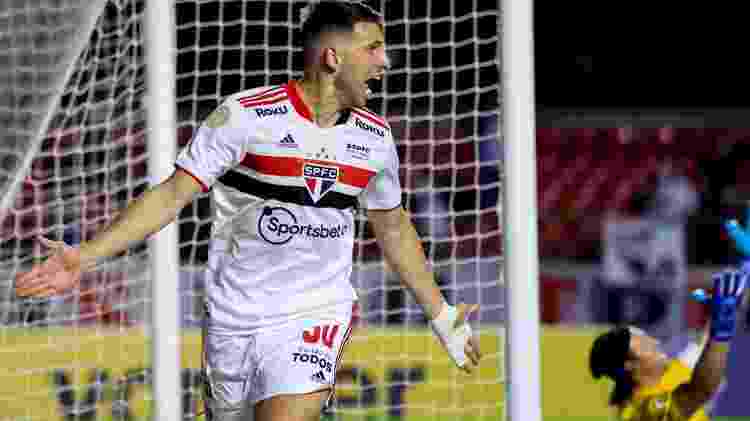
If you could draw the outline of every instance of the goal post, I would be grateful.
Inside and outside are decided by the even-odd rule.
[[[183,419],[180,377],[180,330],[180,324],[179,275],[178,238],[177,223],[171,223],[152,237],[150,247],[151,265],[152,359],[154,403],[152,417],[156,420],[177,421]],[[177,155],[176,70],[176,46],[175,5],[174,0],[147,1],[145,12],[145,24],[147,91],[146,114],[149,157],[149,170],[153,184],[166,180],[174,170],[174,160]]]
[[[503,88],[505,101],[504,116],[505,165],[504,230],[505,275],[508,282],[508,299],[507,306],[508,322],[507,359],[508,363],[509,417],[511,421],[524,420],[541,421],[540,343],[538,244],[536,185],[534,68],[532,19],[532,2],[524,0],[503,0],[503,33],[502,40],[504,71]]]

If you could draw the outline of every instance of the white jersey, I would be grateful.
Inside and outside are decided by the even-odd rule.
[[[350,282],[354,237],[354,208],[359,205],[367,209],[392,209],[401,205],[401,190],[398,175],[398,157],[389,126],[382,118],[365,109],[356,108],[343,112],[334,128],[321,128],[312,122],[310,109],[300,99],[296,83],[292,81],[285,85],[248,90],[231,96],[209,116],[177,159],[176,166],[191,175],[213,194],[213,227],[206,281],[208,327],[212,332],[244,334],[297,317],[321,307],[357,299]]]

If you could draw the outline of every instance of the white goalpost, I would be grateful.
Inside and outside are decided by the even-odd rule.
[[[11,129],[13,141],[0,144],[0,336],[0,420],[126,419],[201,420],[200,326],[211,217],[210,195],[201,195],[164,230],[86,274],[78,290],[49,300],[19,299],[12,292],[12,278],[43,257],[35,239],[41,235],[74,243],[87,240],[112,221],[127,203],[172,173],[175,155],[223,97],[243,89],[278,84],[300,76],[299,12],[307,0],[103,0],[87,27],[84,11],[96,11],[84,0],[35,0],[11,5],[0,17],[26,28],[27,36],[0,32],[7,49],[0,52],[0,65],[24,78],[0,77],[0,85],[25,93],[0,100],[0,117]],[[534,170],[534,120],[530,6],[522,1],[373,0],[366,2],[384,13],[386,40],[393,67],[376,90],[369,108],[389,120],[400,156],[404,205],[418,229],[430,264],[449,303],[480,303],[480,312],[472,322],[481,336],[484,358],[479,372],[468,377],[456,369],[432,334],[417,304],[389,270],[362,213],[356,215],[353,283],[359,295],[360,321],[340,364],[336,403],[323,415],[325,420],[373,419],[390,421],[540,419],[538,340],[539,335]],[[46,74],[51,59],[60,60],[55,75]]]
[[[535,112],[532,13],[532,2],[524,0],[503,0],[503,55],[504,124],[505,158],[504,238],[505,272],[508,288],[507,312],[508,316],[507,365],[508,369],[509,419],[538,421],[542,420],[540,392],[540,350],[539,291],[535,144]]]
[[[183,419],[180,377],[181,355],[179,347],[181,343],[180,330],[179,276],[178,235],[176,223],[172,223],[157,233],[151,241],[151,285],[153,386],[154,402],[152,416],[154,420],[178,421]],[[177,125],[175,77],[176,73],[175,4],[173,0],[147,1],[145,13],[146,68],[148,97],[146,105],[148,126],[149,167],[152,183],[156,184],[168,178],[174,170],[174,162],[177,152]]]

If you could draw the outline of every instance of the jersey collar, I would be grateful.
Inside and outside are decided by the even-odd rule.
[[[284,88],[291,103],[297,113],[304,118],[312,122],[313,122],[312,112],[309,106],[301,99],[299,83],[295,80],[290,80],[284,87]],[[341,111],[339,116],[335,124],[336,125],[346,124],[350,116],[351,109],[346,109]]]
[[[658,383],[650,386],[638,388],[638,390],[634,393],[634,397],[640,397],[653,395],[666,392],[672,390],[682,383],[690,379],[691,373],[692,370],[677,359],[673,359],[668,364],[664,373]]]
[[[298,114],[309,121],[313,121],[312,113],[308,105],[304,103],[300,95],[298,83],[294,80],[290,80],[284,87],[286,91],[292,105]]]

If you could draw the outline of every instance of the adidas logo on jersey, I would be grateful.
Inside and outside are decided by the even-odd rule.
[[[281,147],[294,148],[298,148],[299,146],[292,137],[291,134],[287,134],[284,138],[281,139],[279,143]]]
[[[289,110],[286,104],[281,106],[262,108],[256,108],[255,111],[258,117],[261,118],[277,115],[287,114]]]
[[[319,383],[326,383],[326,379],[324,374],[323,371],[319,371],[317,372],[311,376],[311,380],[316,382]]]
[[[366,123],[357,117],[355,117],[355,125],[359,128],[377,135],[381,137],[385,137],[385,134],[384,130],[373,126],[367,123]]]

